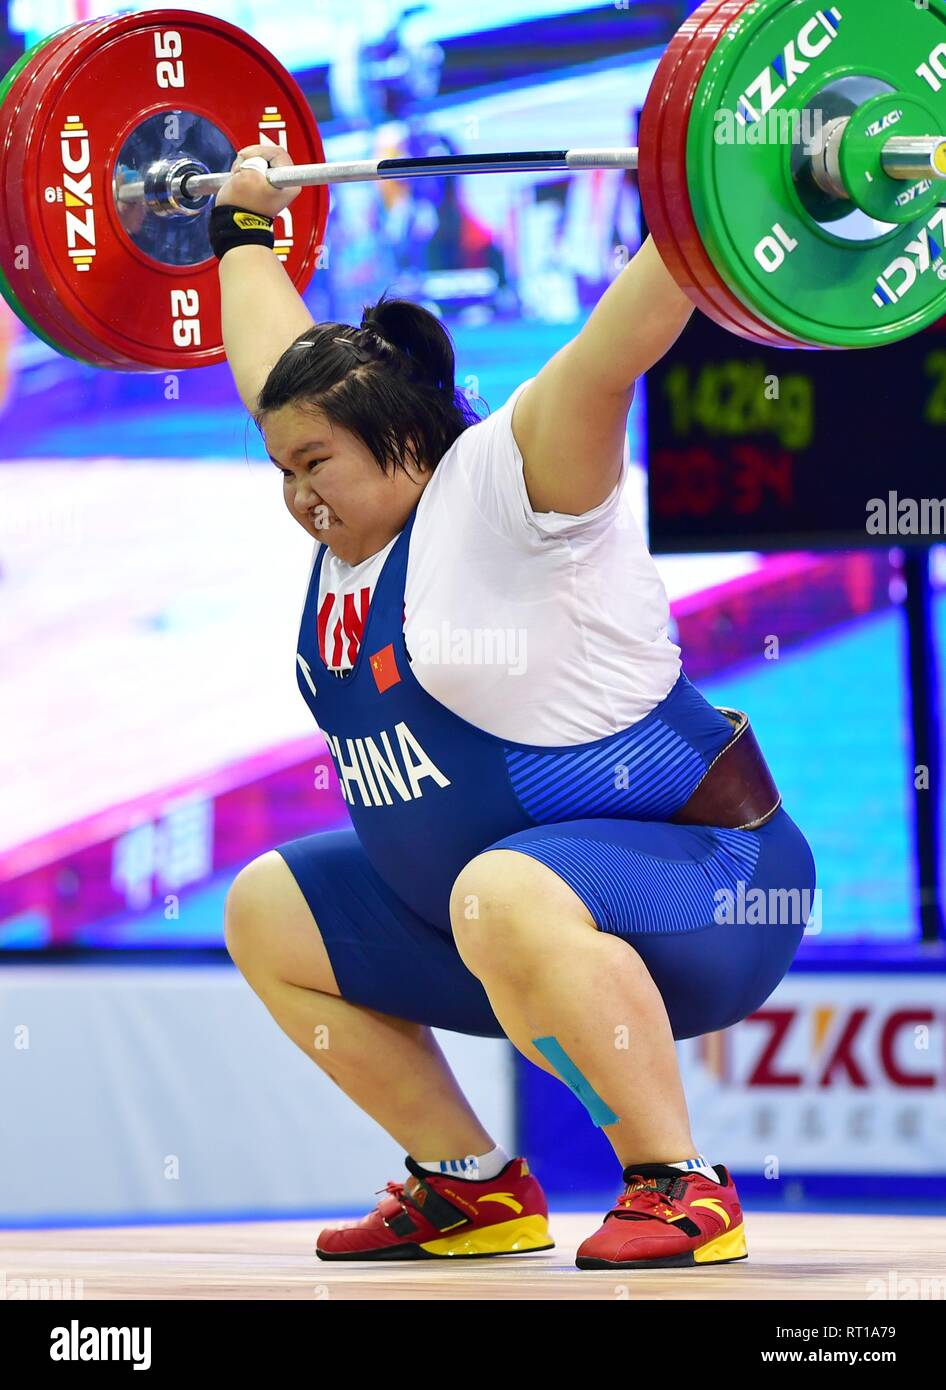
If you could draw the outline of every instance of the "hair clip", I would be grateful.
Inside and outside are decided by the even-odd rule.
[[[332,342],[344,346],[351,354],[358,363],[362,365],[369,363],[372,359],[366,349],[349,338],[335,337]]]

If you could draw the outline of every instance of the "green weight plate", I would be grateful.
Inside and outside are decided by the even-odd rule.
[[[943,120],[930,103],[898,92],[875,97],[861,105],[850,118],[841,142],[839,161],[844,184],[856,205],[873,218],[893,224],[908,223],[931,216],[943,194],[943,185],[934,179],[925,179],[911,184],[889,178],[881,165],[881,154],[887,140],[894,136],[923,136],[938,133],[938,123]]]
[[[937,206],[901,226],[878,220],[846,200],[812,199],[804,175],[811,138],[801,115],[822,110],[852,114],[868,100],[892,92],[927,104],[938,125],[930,134],[946,133],[946,0],[929,0],[926,7],[909,0],[840,0],[833,5],[810,0],[760,0],[736,19],[710,58],[697,92],[688,132],[687,161],[694,216],[703,241],[722,278],[751,311],[795,337],[828,347],[868,347],[906,338],[946,314],[946,207]]]

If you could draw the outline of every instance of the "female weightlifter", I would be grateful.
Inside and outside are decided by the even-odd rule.
[[[649,241],[609,287],[582,330],[496,412],[480,420],[454,384],[454,354],[446,331],[420,306],[385,299],[366,311],[360,327],[314,322],[275,255],[270,222],[299,191],[275,191],[245,159],[291,163],[285,152],[255,145],[241,151],[212,213],[211,239],[220,263],[224,341],[239,394],[260,427],[292,517],[316,542],[296,656],[298,686],[329,746],[353,827],[284,843],[241,870],[227,895],[226,940],[231,957],[282,1029],[406,1150],[407,1181],[389,1183],[371,1215],[321,1232],[316,1251],[323,1259],[401,1260],[510,1254],[551,1248],[545,1196],[523,1157],[509,1157],[476,1119],[430,1029],[509,1039],[531,1061],[568,1084],[609,1139],[623,1171],[623,1193],[577,1253],[582,1269],[713,1265],[747,1256],[742,1214],[730,1173],[701,1156],[693,1139],[673,1041],[729,1027],[761,1006],[785,975],[804,931],[805,917],[784,907],[810,901],[815,872],[808,843],[785,811],[744,714],[714,709],[688,680],[668,631],[669,601],[625,499],[626,422],[637,380],[674,344],[692,310]],[[780,909],[745,921],[725,906],[763,899]],[[312,1047],[317,1027],[327,1027],[328,1048]]]

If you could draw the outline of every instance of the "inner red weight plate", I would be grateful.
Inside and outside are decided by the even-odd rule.
[[[323,162],[324,152],[311,111],[295,81],[260,44],[236,27],[208,15],[170,10],[118,16],[96,28],[89,26],[49,65],[43,91],[37,95],[22,159],[15,162],[9,185],[11,199],[20,198],[33,252],[78,339],[98,345],[98,359],[127,370],[173,369],[223,361],[217,261],[210,255],[195,265],[168,265],[143,252],[126,233],[117,213],[112,183],[117,157],[128,137],[147,119],[166,112],[188,111],[217,127],[236,149],[252,143],[285,143],[295,163]],[[305,189],[276,227],[287,273],[299,289],[309,281],[323,238],[328,202],[327,188]]]
[[[756,325],[754,336],[779,347],[799,349],[813,347],[811,343],[795,337],[782,328],[757,316],[725,282],[708,254],[695,222],[689,190],[689,172],[687,164],[687,139],[690,117],[699,84],[708,61],[718,44],[725,41],[726,29],[756,0],[728,0],[713,19],[704,24],[689,47],[680,66],[674,89],[674,101],[667,106],[664,126],[665,178],[664,191],[668,216],[672,222],[681,252],[690,270],[693,294],[701,308],[712,318],[719,305],[738,304],[741,315]]]
[[[733,19],[751,0],[710,0],[694,14],[671,43],[664,60],[662,80],[652,88],[641,129],[642,187],[647,215],[663,258],[676,279],[709,317],[729,331],[766,346],[797,347],[798,341],[784,337],[755,316],[719,279],[704,250],[698,268],[694,257],[685,253],[681,238],[681,221],[686,231],[685,214],[692,220],[687,197],[682,205],[677,191],[681,176],[686,191],[686,133],[696,87],[685,80],[692,67],[691,53],[706,32],[712,33],[710,51]]]
[[[686,282],[703,309],[722,326],[752,341],[779,348],[800,346],[799,341],[763,321],[721,280],[699,237],[694,255],[690,233],[695,227],[689,195],[687,163],[687,133],[697,86],[708,57],[730,24],[753,0],[722,0],[704,20],[682,53],[660,113],[658,140],[663,165],[662,198],[669,224],[682,261]]]
[[[34,182],[29,160],[34,146],[39,108],[48,87],[58,81],[58,74],[79,45],[96,42],[116,24],[115,16],[107,17],[71,26],[57,35],[37,57],[36,65],[30,65],[29,81],[17,88],[17,109],[8,133],[3,165],[7,175],[3,188],[9,233],[16,246],[26,247],[30,257],[30,273],[16,286],[22,293],[24,306],[52,344],[93,366],[134,371],[142,370],[142,364],[120,351],[114,343],[96,335],[75,319],[51,275],[29,221],[22,190]]]
[[[668,46],[654,76],[641,118],[639,136],[640,153],[639,170],[640,191],[649,229],[665,264],[678,283],[696,300],[692,287],[692,275],[677,241],[673,225],[666,208],[664,186],[666,156],[662,134],[665,109],[671,95],[677,73],[689,46],[704,24],[722,8],[727,0],[707,0],[680,28]],[[739,305],[734,303],[731,310],[721,308],[715,321],[734,333],[745,334],[751,325],[738,312]]]
[[[680,272],[693,297],[705,313],[723,327],[751,341],[780,348],[801,346],[797,340],[759,318],[721,279],[697,236],[695,249],[690,231],[695,229],[689,197],[686,157],[687,132],[697,84],[706,59],[692,56],[705,45],[711,53],[731,22],[754,0],[721,0],[708,12],[683,50],[658,116],[658,144],[663,172],[660,196],[670,232],[680,258]]]
[[[116,21],[114,16],[74,25],[63,31],[40,53],[35,68],[31,64],[30,80],[18,93],[18,104],[5,153],[5,203],[11,235],[18,246],[26,247],[30,257],[30,274],[24,277],[22,284],[31,316],[53,345],[94,366],[139,371],[142,367],[140,363],[120,352],[115,345],[90,332],[75,319],[49,274],[49,268],[36,241],[26,211],[22,190],[36,181],[29,162],[35,136],[34,124],[41,101],[48,86],[56,82],[58,72],[79,44],[98,41]]]

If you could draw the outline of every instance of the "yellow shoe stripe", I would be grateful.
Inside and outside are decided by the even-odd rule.
[[[423,1243],[420,1248],[431,1254],[448,1257],[487,1254],[513,1253],[553,1247],[546,1218],[539,1215],[469,1229],[464,1233]]]
[[[505,1205],[517,1213],[521,1213],[523,1209],[523,1205],[512,1196],[512,1194],[504,1192],[489,1193],[477,1199],[477,1204],[488,1202],[496,1202]]]
[[[699,1198],[690,1203],[690,1207],[703,1207],[711,1210],[721,1218],[727,1228],[731,1225],[731,1220],[729,1215],[718,1198]]]
[[[694,1261],[699,1264],[742,1258],[747,1255],[744,1224],[739,1225],[725,1232],[706,1245],[693,1251]]]

